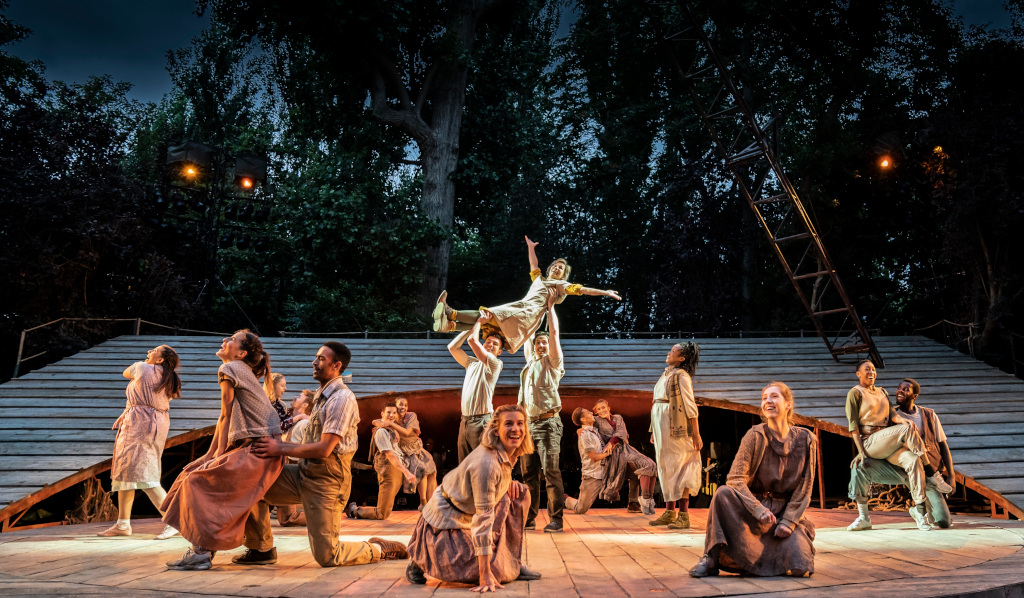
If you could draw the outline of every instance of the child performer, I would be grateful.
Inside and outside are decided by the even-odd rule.
[[[167,563],[168,568],[180,570],[205,570],[210,568],[215,551],[232,549],[243,544],[245,522],[252,508],[263,496],[283,469],[283,457],[261,458],[250,451],[250,445],[259,437],[280,436],[280,420],[268,397],[271,378],[269,355],[265,352],[258,336],[247,330],[241,330],[224,340],[216,354],[222,361],[218,374],[221,391],[221,411],[208,452],[187,466],[175,481],[163,504],[164,522],[178,529],[193,545],[181,558]],[[260,385],[258,377],[264,377],[264,387]]]
[[[532,283],[526,296],[517,302],[476,310],[455,311],[446,304],[447,292],[442,292],[432,314],[435,332],[468,331],[481,315],[481,311],[488,311],[494,315],[490,325],[499,329],[504,339],[505,350],[514,353],[538,330],[549,305],[560,304],[567,295],[588,295],[612,297],[617,300],[622,299],[615,291],[593,289],[577,284],[570,284],[567,280],[571,270],[566,260],[560,258],[555,260],[548,266],[546,275],[542,275],[535,252],[536,243],[526,237]]]
[[[106,537],[132,535],[130,520],[135,490],[143,490],[159,511],[166,495],[160,483],[162,454],[169,428],[169,402],[181,395],[181,381],[176,371],[180,361],[174,349],[164,344],[148,351],[146,361],[135,363],[123,372],[123,376],[131,381],[126,388],[127,402],[125,410],[114,423],[112,429],[117,429],[111,472],[112,490],[118,493],[118,519],[116,524],[98,535]],[[163,540],[177,534],[177,530],[168,524],[156,539]]]

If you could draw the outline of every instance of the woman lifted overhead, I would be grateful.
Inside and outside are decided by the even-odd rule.
[[[565,259],[558,258],[549,265],[545,274],[541,274],[535,248],[538,244],[526,237],[532,283],[525,297],[518,301],[493,307],[482,307],[478,310],[455,310],[447,305],[447,291],[442,292],[432,313],[434,330],[440,332],[465,331],[470,329],[484,310],[493,314],[490,326],[498,328],[504,339],[505,350],[514,354],[539,328],[549,305],[561,303],[567,295],[584,295],[605,296],[620,300],[618,293],[612,290],[599,290],[567,282],[571,269]]]

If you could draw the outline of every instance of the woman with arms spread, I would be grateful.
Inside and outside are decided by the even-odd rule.
[[[432,314],[434,331],[445,332],[470,330],[485,309],[493,314],[492,325],[499,329],[504,339],[505,350],[514,354],[539,328],[549,305],[560,304],[567,295],[588,295],[612,297],[617,300],[622,299],[615,291],[593,289],[577,284],[569,284],[568,279],[571,269],[566,260],[560,258],[555,260],[548,266],[546,275],[542,275],[535,251],[537,244],[526,237],[532,283],[525,297],[516,302],[478,310],[454,310],[447,305],[447,291],[442,293]]]
[[[780,382],[772,382],[762,390],[761,417],[764,422],[751,428],[744,437],[727,479],[727,485],[719,488],[714,495],[708,514],[704,555],[689,573],[694,577],[716,576],[720,570],[764,576],[788,575],[806,577],[814,572],[814,524],[803,516],[811,497],[816,465],[816,439],[812,431],[792,426],[793,396],[788,386]]]

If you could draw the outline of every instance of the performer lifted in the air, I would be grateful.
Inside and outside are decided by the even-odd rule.
[[[535,251],[537,244],[526,237],[530,266],[530,276],[533,281],[526,296],[519,301],[493,307],[480,308],[480,310],[454,310],[447,305],[447,291],[442,293],[432,314],[435,332],[468,331],[479,318],[483,310],[495,315],[488,327],[498,328],[504,338],[504,348],[514,354],[537,331],[549,305],[562,303],[566,295],[586,295],[605,296],[620,300],[620,296],[613,290],[600,290],[569,283],[568,279],[571,269],[566,260],[560,258],[555,260],[548,266],[546,275],[542,275]]]

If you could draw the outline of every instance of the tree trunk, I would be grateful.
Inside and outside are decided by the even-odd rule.
[[[468,75],[468,62],[463,58],[439,65],[431,83],[429,124],[433,134],[431,140],[420,144],[423,176],[423,190],[420,205],[425,216],[443,227],[445,236],[439,245],[427,247],[427,261],[424,267],[419,306],[425,312],[433,308],[439,294],[446,286],[451,252],[455,189],[452,177],[456,169],[459,157],[459,143]],[[458,29],[458,36],[463,46],[464,56],[468,56],[472,50],[477,22],[487,3],[475,7],[470,3],[465,3],[453,27]]]

